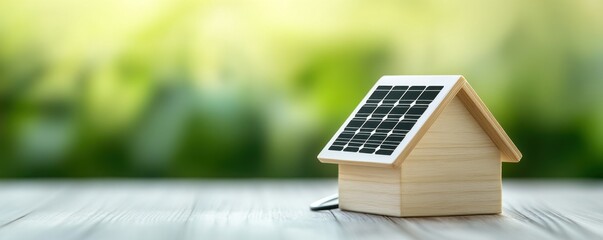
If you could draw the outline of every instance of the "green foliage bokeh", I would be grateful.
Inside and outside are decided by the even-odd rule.
[[[596,1],[437,1],[287,1],[265,0],[251,1],[131,0],[75,1],[9,0],[0,2],[0,177],[313,177],[336,176],[336,166],[317,163],[316,155],[378,78],[383,75],[432,74],[462,74],[467,78],[524,154],[520,164],[504,164],[504,175],[517,177],[603,177],[603,3]]]

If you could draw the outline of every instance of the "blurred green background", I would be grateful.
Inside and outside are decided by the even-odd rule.
[[[591,0],[565,1],[280,1],[276,0],[232,1],[132,0],[8,0],[0,1],[0,177],[336,177],[336,166],[317,162],[316,156],[347,116],[381,75],[423,74],[464,74],[524,154],[520,164],[504,164],[504,175],[512,177],[603,177],[603,2]]]

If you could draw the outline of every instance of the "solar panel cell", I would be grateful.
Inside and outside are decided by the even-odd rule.
[[[443,86],[429,86],[425,89],[428,91],[431,90],[435,90],[439,92],[440,91],[443,89]]]
[[[381,119],[372,118],[365,122],[365,123],[360,130],[362,132],[370,132],[372,131],[380,124],[381,120]]]
[[[409,90],[408,92],[407,90],[400,100],[400,103],[407,104],[413,103],[420,95],[422,93],[421,91],[417,91]]]
[[[398,122],[398,120],[386,119],[385,121],[381,122],[381,123],[375,131],[381,133],[386,133],[392,130]]]
[[[367,116],[371,114],[377,107],[377,104],[366,104],[360,109],[359,110],[357,116]]]
[[[365,122],[365,119],[363,118],[355,118],[351,120],[347,126],[348,128],[353,129],[357,129],[362,126]]]
[[[440,91],[425,91],[420,95],[419,100],[423,100],[432,101],[436,97],[439,92]]]
[[[389,112],[388,117],[389,118],[400,118],[410,107],[410,105],[406,104],[400,104],[396,106]]]
[[[406,115],[419,115],[419,116],[423,114],[427,108],[427,106],[425,105],[414,105],[407,111]]]
[[[375,152],[376,148],[375,146],[375,148],[371,147],[365,147],[359,150],[360,153],[368,153],[370,154]]]
[[[409,89],[409,91],[421,91],[425,90],[426,86],[411,86]]]
[[[385,97],[389,92],[389,90],[393,87],[389,86],[379,86],[371,95],[367,101],[367,103],[377,103],[384,99]]]
[[[391,90],[386,96],[384,100],[384,103],[389,103],[393,105],[396,102],[400,99],[405,92],[406,91],[395,90]]]
[[[381,149],[377,151],[376,150],[375,154],[384,155],[390,155],[392,154],[394,150],[385,149]]]
[[[377,107],[373,113],[373,116],[378,116],[382,117],[389,113],[392,109],[395,106],[392,104],[383,104],[378,107]]]
[[[358,152],[359,148],[360,147],[345,147],[347,148],[343,149],[343,151],[350,152]]]
[[[408,86],[394,86],[392,90],[395,91],[406,91],[408,88]]]
[[[379,143],[379,144],[387,137],[387,133],[374,133],[376,134],[372,134],[370,138],[369,137],[368,142],[375,143]]]

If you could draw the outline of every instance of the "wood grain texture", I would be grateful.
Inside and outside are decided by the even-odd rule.
[[[501,209],[501,171],[500,152],[466,108],[462,101],[455,97],[447,106],[401,166],[401,216],[433,216],[500,213]]]
[[[372,167],[349,165],[339,164],[339,205],[341,209],[352,211],[357,211],[392,216],[401,216],[400,208],[401,204],[401,172],[399,168],[397,169],[377,167]]]
[[[199,181],[57,181],[0,181],[0,239],[213,239],[439,239],[603,239],[603,181],[503,181],[503,213],[499,215],[483,215],[448,217],[398,218],[336,210],[315,212],[308,211],[308,204],[314,200],[337,191],[337,183],[333,180],[267,180]]]
[[[484,130],[490,137],[504,155],[506,155],[501,159],[506,162],[518,162],[522,158],[522,154],[513,142],[509,137],[482,100],[480,99],[478,95],[468,82],[464,81],[462,89],[458,92],[457,96],[463,101],[473,116],[480,124]]]

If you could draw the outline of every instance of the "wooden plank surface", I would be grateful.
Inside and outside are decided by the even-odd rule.
[[[417,239],[603,239],[603,181],[504,181],[503,186],[503,215],[415,218],[403,218],[387,217],[336,210],[319,212],[308,211],[308,204],[315,199],[336,192],[336,180],[265,180],[197,181],[110,180],[94,181],[71,181],[42,180],[36,181],[0,181],[0,239],[278,239],[390,239],[394,238]]]

